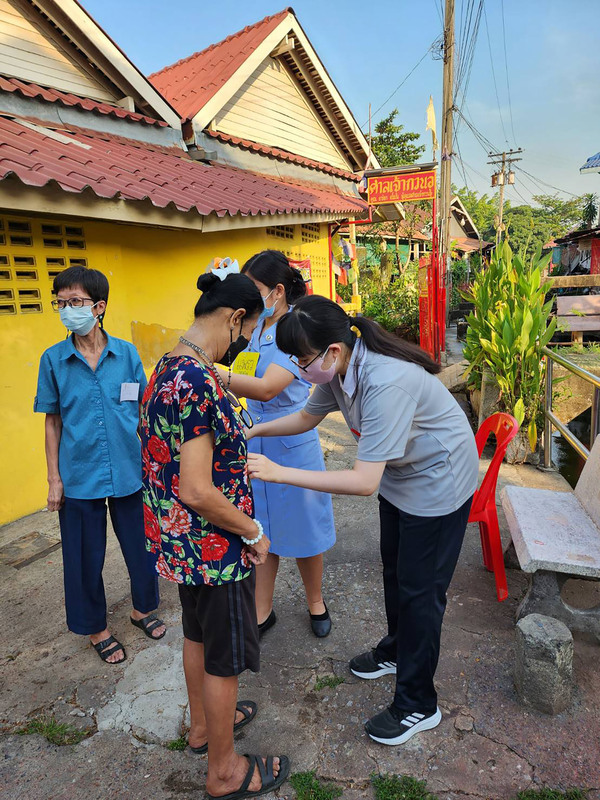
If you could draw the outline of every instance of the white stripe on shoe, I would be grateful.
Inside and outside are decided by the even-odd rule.
[[[442,716],[440,709],[438,707],[433,715],[426,717],[422,714],[412,713],[401,720],[400,725],[407,729],[396,737],[386,738],[379,737],[369,733],[370,738],[379,743],[387,745],[396,745],[403,744],[416,734],[422,731],[433,729],[441,722]],[[421,717],[420,722],[412,722],[411,717]]]
[[[396,674],[396,664],[392,662],[377,662],[378,669],[374,671],[364,672],[359,671],[351,667],[350,670],[354,675],[360,678],[368,680],[375,679],[390,674]]]

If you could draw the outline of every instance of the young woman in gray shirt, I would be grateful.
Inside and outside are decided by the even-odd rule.
[[[267,423],[255,425],[248,436],[281,436],[299,434],[316,427],[331,411],[340,410],[359,445],[353,470],[319,472],[277,465],[261,455],[249,454],[250,478],[340,494],[370,495],[379,489],[381,550],[388,632],[371,651],[355,656],[349,663],[352,673],[367,680],[396,672],[396,687],[392,705],[366,722],[366,731],[373,740],[390,745],[402,744],[418,732],[436,727],[441,719],[434,683],[447,590],[458,560],[478,475],[478,456],[472,431],[466,416],[435,374],[440,368],[421,349],[394,336],[366,317],[350,318],[339,305],[321,296],[302,297],[277,328],[277,346],[297,362],[304,377],[317,385],[305,408],[298,412]]]

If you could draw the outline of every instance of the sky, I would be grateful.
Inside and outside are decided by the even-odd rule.
[[[588,157],[600,150],[600,49],[597,31],[597,0],[485,0],[464,103],[458,94],[463,114],[496,150],[523,148],[522,161],[517,164],[515,187],[507,187],[506,197],[514,206],[531,201],[532,195],[560,192],[562,198],[600,190],[600,174],[580,175],[579,170]],[[409,131],[418,132],[427,148],[423,161],[431,158],[431,134],[425,131],[425,111],[432,94],[440,130],[442,91],[442,61],[432,57],[431,44],[442,34],[442,0],[380,0],[369,2],[354,0],[294,0],[294,12],[360,126],[368,122],[368,107],[372,105],[373,125],[395,107],[400,111],[397,120]],[[215,3],[193,3],[177,0],[81,0],[84,6],[145,75],[209,45],[285,7],[276,0],[219,0]],[[455,115],[457,149],[453,165],[453,183],[491,195],[488,147],[478,141],[465,122]],[[456,34],[458,46],[465,40],[466,15],[470,7],[478,8],[479,0],[456,0]]]

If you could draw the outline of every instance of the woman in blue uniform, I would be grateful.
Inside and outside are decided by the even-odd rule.
[[[263,522],[266,536],[271,540],[271,549],[266,562],[257,569],[256,599],[259,628],[261,634],[277,622],[272,601],[280,557],[295,557],[304,586],[313,633],[318,637],[327,636],[331,629],[331,619],[322,595],[323,553],[335,544],[335,532],[331,495],[290,486],[259,482],[253,486],[257,518]],[[299,368],[276,346],[276,331],[278,322],[298,299],[306,294],[306,285],[299,271],[291,267],[285,255],[279,251],[267,250],[252,256],[241,271],[252,279],[263,296],[264,310],[246,352],[259,354],[254,376],[232,374],[231,391],[248,399],[248,410],[255,423],[270,421],[296,412],[303,408],[309,396],[310,384],[301,378]],[[314,470],[325,470],[319,438],[315,429],[300,436],[285,436],[274,439],[255,439],[249,442],[249,450],[290,466]]]

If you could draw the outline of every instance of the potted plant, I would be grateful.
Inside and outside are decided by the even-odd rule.
[[[546,295],[551,283],[542,281],[542,276],[549,263],[550,255],[543,257],[538,251],[528,264],[524,258],[513,253],[508,243],[504,241],[494,250],[488,267],[477,274],[465,298],[474,303],[474,311],[467,317],[468,327],[464,354],[469,364],[467,371],[474,385],[481,384],[482,376],[493,379],[498,387],[497,410],[508,412],[516,418],[522,430],[507,453],[507,460],[513,463],[526,461],[537,450],[538,434],[543,422],[543,402],[545,383],[545,364],[540,351],[551,339],[556,326],[556,318],[550,319],[552,300],[546,301]]]

